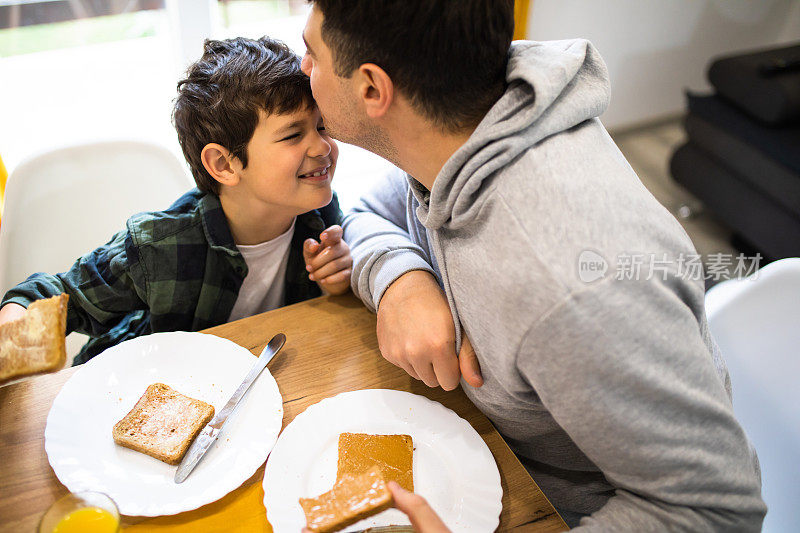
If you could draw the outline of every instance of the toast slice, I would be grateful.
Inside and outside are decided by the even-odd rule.
[[[52,372],[62,368],[66,360],[65,338],[68,294],[61,295],[32,302],[22,318],[0,326],[0,383],[10,379],[43,372]]]
[[[331,490],[315,498],[300,498],[299,502],[306,516],[307,528],[313,532],[322,533],[328,533],[337,531],[365,518],[384,510],[392,505],[393,499],[377,465],[358,475],[346,475],[337,481]]]
[[[207,403],[184,395],[162,383],[156,383],[149,386],[130,412],[115,425],[112,432],[114,441],[120,445],[148,455],[172,465],[179,464],[193,440],[214,415],[214,407]]]
[[[337,481],[347,475],[357,475],[367,471],[374,466],[378,466],[385,481],[394,481],[409,492],[414,492],[413,475],[413,444],[412,437],[408,435],[376,435],[357,433],[342,433],[339,437],[338,448]]]

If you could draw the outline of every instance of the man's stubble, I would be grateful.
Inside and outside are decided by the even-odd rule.
[[[346,97],[347,91],[341,89],[335,99],[334,105],[338,108],[335,120],[323,113],[323,118],[328,134],[336,140],[361,147],[381,157],[398,166],[398,154],[396,148],[385,131],[369,119],[356,103]]]

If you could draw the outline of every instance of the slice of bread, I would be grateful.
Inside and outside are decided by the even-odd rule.
[[[58,296],[31,302],[24,316],[20,319],[0,325],[0,383],[10,379],[43,372],[52,372],[62,368],[66,360],[65,338],[68,295],[62,294]]]
[[[358,475],[346,475],[335,483],[331,490],[315,498],[300,498],[299,502],[306,516],[307,526],[311,531],[319,533],[326,533],[338,531],[361,520],[384,510],[392,505],[393,500],[384,480],[379,467],[375,466],[365,472]]]
[[[357,433],[343,433],[339,435],[338,448],[337,480],[341,479],[346,475],[358,475],[375,466],[379,467],[385,480],[397,482],[401,487],[410,492],[414,492],[413,473],[413,444],[412,437],[408,435],[377,435]]]
[[[130,412],[114,426],[112,433],[114,441],[120,445],[146,454],[172,465],[179,464],[193,440],[214,415],[214,407],[207,403],[184,395],[162,383],[156,383],[149,386]]]

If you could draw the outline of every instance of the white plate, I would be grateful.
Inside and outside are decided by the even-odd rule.
[[[210,403],[219,411],[242,381],[256,359],[250,351],[228,340],[202,333],[173,332],[152,334],[121,343],[90,360],[71,376],[57,396],[49,413],[45,433],[45,448],[49,461],[59,480],[73,492],[88,490],[104,492],[114,500],[123,515],[154,516],[180,513],[216,501],[248,479],[265,460],[274,445],[282,424],[282,400],[275,380],[267,370],[258,378],[224,428],[215,444],[183,484],[175,484],[173,479],[176,468],[144,454],[116,445],[112,438],[112,428],[134,405],[151,383],[162,382],[184,394]]]
[[[264,501],[268,518],[276,533],[297,533],[305,524],[305,517],[298,501],[299,497],[315,497],[331,489],[336,477],[339,433],[346,432],[411,435],[414,445],[413,474],[415,491],[426,499],[453,531],[493,532],[498,525],[501,508],[502,489],[499,472],[492,454],[483,440],[467,421],[437,402],[406,392],[382,389],[373,389],[343,393],[310,406],[284,429],[267,463],[263,485],[265,494]],[[409,523],[407,517],[396,509],[390,509],[364,520],[343,531],[354,531],[370,527]]]

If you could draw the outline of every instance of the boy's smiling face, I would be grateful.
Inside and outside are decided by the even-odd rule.
[[[247,147],[247,166],[243,168],[237,163],[239,197],[248,203],[254,201],[285,213],[299,214],[323,207],[331,201],[332,195],[331,183],[338,155],[338,147],[326,132],[318,108],[314,106],[283,114],[271,114],[259,110],[259,122]]]

